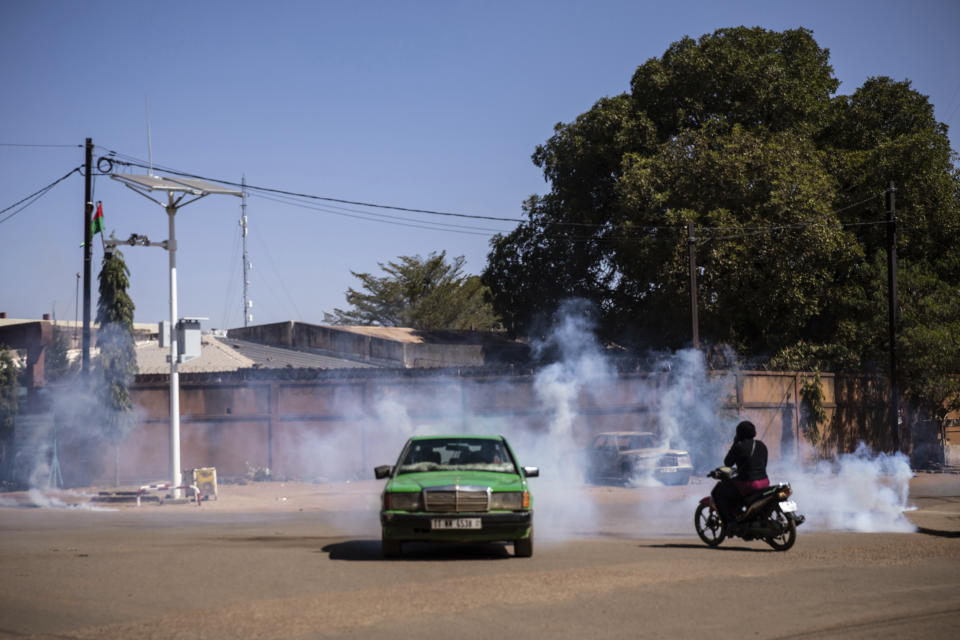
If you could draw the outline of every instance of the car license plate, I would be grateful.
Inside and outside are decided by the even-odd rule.
[[[786,513],[795,512],[797,509],[797,504],[793,501],[783,501],[779,504],[781,512]]]
[[[481,529],[481,518],[436,518],[431,520],[431,528],[435,530],[440,529]]]

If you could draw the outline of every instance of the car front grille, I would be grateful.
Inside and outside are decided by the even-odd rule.
[[[674,454],[667,454],[660,457],[659,462],[659,466],[666,467],[674,467],[679,466],[678,456]]]
[[[487,488],[446,487],[445,488],[423,491],[425,511],[442,512],[484,512],[489,510],[489,498],[490,494]]]

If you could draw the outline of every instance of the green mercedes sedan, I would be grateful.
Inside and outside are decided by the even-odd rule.
[[[408,440],[395,464],[375,467],[377,479],[389,478],[381,498],[382,553],[388,558],[400,556],[403,542],[513,542],[515,557],[531,557],[533,552],[533,503],[526,478],[539,476],[538,467],[521,467],[505,438],[500,436],[453,435],[412,437]]]

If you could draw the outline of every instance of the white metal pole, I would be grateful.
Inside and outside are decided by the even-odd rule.
[[[181,484],[180,453],[180,425],[178,359],[178,343],[176,330],[177,310],[176,250],[175,225],[175,217],[177,210],[174,200],[173,192],[168,192],[169,203],[166,209],[168,215],[169,225],[168,251],[169,255],[170,289],[170,410],[170,459],[172,495],[176,500],[182,496],[179,488]]]

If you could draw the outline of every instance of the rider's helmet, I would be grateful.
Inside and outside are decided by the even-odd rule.
[[[756,427],[752,422],[745,420],[739,423],[736,428],[736,435],[735,440],[738,442],[744,440],[751,439],[756,437]]]

